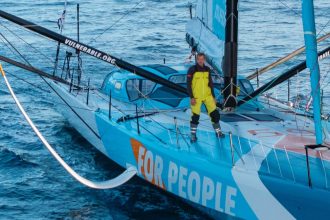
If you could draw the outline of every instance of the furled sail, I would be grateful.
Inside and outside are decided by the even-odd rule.
[[[192,18],[188,23],[186,28],[187,30],[187,41],[189,45],[196,48],[198,52],[204,52],[207,56],[208,62],[215,68],[219,71],[223,70],[222,69],[222,62],[224,54],[225,35],[226,17],[226,0],[199,0],[196,7],[196,17]]]

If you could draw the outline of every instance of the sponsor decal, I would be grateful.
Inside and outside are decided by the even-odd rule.
[[[330,55],[330,51],[327,51],[327,52],[319,56],[318,59],[320,61],[325,58],[329,56]]]
[[[214,18],[217,22],[219,24],[223,27],[225,27],[226,23],[226,13],[224,9],[222,9],[222,7],[218,4],[216,4],[215,7]]]
[[[225,1],[222,2],[213,0],[213,8],[212,13],[213,11],[213,16],[211,16],[211,18],[213,17],[212,31],[218,36],[218,38],[224,41],[225,39],[225,32],[226,20],[226,16]]]
[[[196,170],[190,169],[181,165],[177,162],[167,160],[160,155],[155,154],[144,146],[138,140],[131,139],[131,143],[135,159],[137,163],[138,173],[141,176],[149,182],[165,190],[178,195],[179,196],[190,201],[216,210],[220,212],[224,212],[230,215],[235,216],[234,210],[236,205],[237,188],[227,185],[215,180],[208,176],[202,175]]]
[[[98,51],[87,46],[79,43],[75,41],[69,39],[65,39],[65,45],[66,45],[82,52],[86,53],[99,59],[101,59],[105,61],[114,65],[115,65],[116,60],[111,57],[110,55],[102,53],[103,52]]]

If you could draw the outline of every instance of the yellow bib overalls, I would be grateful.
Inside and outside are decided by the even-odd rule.
[[[192,83],[192,90],[193,96],[196,100],[196,104],[191,106],[192,113],[199,115],[200,115],[201,111],[201,108],[202,104],[206,104],[205,105],[209,114],[213,112],[217,108],[216,105],[211,89],[209,85],[210,81],[209,82],[210,73],[208,72],[195,72],[193,76]]]
[[[197,140],[196,134],[200,116],[202,104],[206,106],[209,115],[213,124],[215,130],[218,137],[222,136],[221,128],[219,123],[220,119],[220,115],[217,109],[214,93],[213,87],[213,83],[211,75],[210,68],[206,66],[201,67],[197,65],[192,67],[188,70],[187,79],[187,90],[189,95],[191,99],[195,99],[196,102],[195,105],[191,105],[192,116],[191,119],[191,141],[194,142]]]

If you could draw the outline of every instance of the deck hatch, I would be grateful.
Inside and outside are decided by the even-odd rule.
[[[247,121],[251,121],[251,120],[247,118],[237,114],[231,113],[227,114],[222,114],[221,117],[221,121],[226,122],[232,122]]]

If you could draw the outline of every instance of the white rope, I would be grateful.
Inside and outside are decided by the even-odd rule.
[[[25,118],[28,123],[39,138],[52,155],[63,167],[72,177],[82,184],[91,188],[98,189],[109,189],[117,187],[124,184],[137,174],[137,170],[136,167],[131,166],[127,168],[127,170],[117,177],[113,179],[101,182],[94,182],[87,179],[81,176],[72,169],[59,155],[50,145],[37,128],[27,114],[17,98],[2,68],[0,63],[0,70],[10,93],[17,105],[19,109]]]

